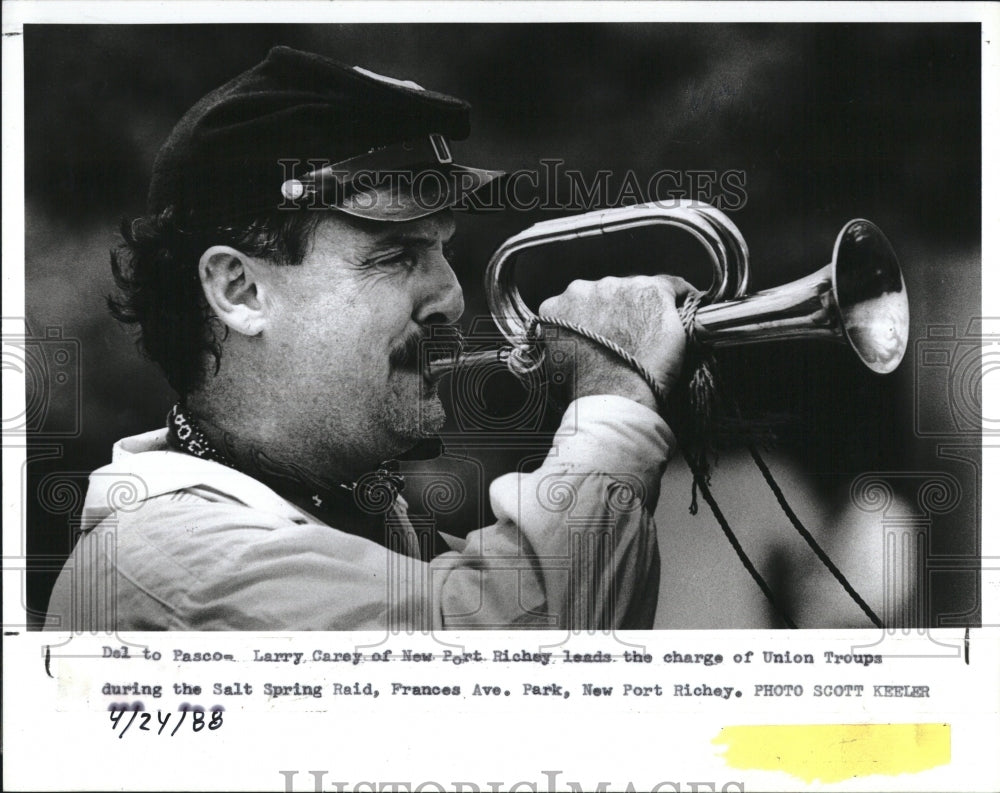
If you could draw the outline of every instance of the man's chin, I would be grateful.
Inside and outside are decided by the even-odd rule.
[[[426,380],[413,378],[394,389],[395,393],[387,419],[389,424],[399,436],[416,441],[436,435],[445,425],[446,415],[436,384],[429,384]]]
[[[429,397],[420,400],[419,418],[417,424],[418,439],[435,436],[444,427],[446,419],[446,413],[440,398],[436,391]]]

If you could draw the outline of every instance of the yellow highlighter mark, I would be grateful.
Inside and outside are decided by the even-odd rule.
[[[736,769],[780,770],[806,781],[834,782],[860,776],[914,773],[950,763],[951,753],[951,725],[936,723],[904,724],[757,725],[724,727],[711,743],[729,745],[723,756],[729,766]]]

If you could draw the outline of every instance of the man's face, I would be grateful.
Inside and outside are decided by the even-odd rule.
[[[311,248],[300,266],[269,268],[268,326],[264,334],[266,366],[285,387],[287,413],[280,422],[321,455],[326,441],[330,452],[366,461],[387,458],[413,446],[417,440],[440,429],[445,417],[435,384],[426,379],[421,366],[419,340],[430,325],[456,322],[464,310],[462,290],[446,257],[447,244],[455,230],[450,211],[405,223],[359,222],[333,212],[318,225]]]

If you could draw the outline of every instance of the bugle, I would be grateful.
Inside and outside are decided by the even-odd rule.
[[[516,374],[526,374],[538,368],[544,360],[544,348],[529,334],[538,319],[523,301],[514,279],[513,260],[519,253],[530,248],[655,225],[676,226],[695,236],[707,253],[713,268],[713,280],[694,316],[694,338],[714,348],[788,339],[822,338],[848,345],[871,371],[888,374],[899,365],[907,346],[909,318],[907,293],[898,261],[885,235],[869,220],[853,219],[845,224],[836,238],[830,262],[812,274],[784,285],[747,295],[749,272],[747,244],[739,230],[722,212],[708,204],[687,200],[667,206],[652,203],[592,212],[538,223],[505,241],[492,256],[485,274],[485,291],[492,317],[510,346],[497,350],[451,355],[428,362],[430,377],[443,376],[458,367],[502,361]]]

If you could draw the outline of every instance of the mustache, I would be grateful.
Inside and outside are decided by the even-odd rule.
[[[447,353],[463,346],[464,340],[461,332],[456,326],[430,326],[411,334],[391,350],[389,356],[390,364],[396,367],[409,368],[417,368],[421,363],[421,352],[424,348],[430,351],[428,355],[436,351],[440,353]]]

